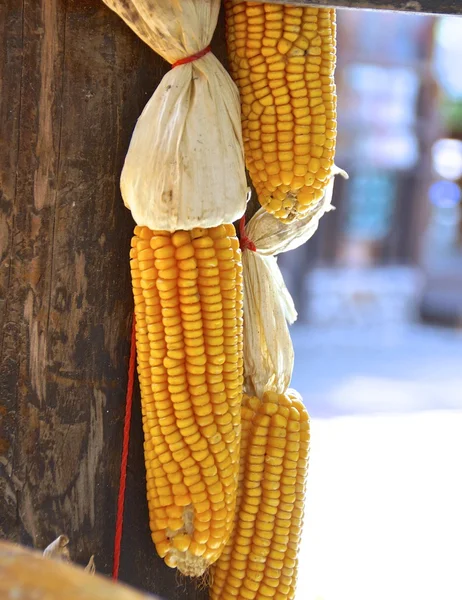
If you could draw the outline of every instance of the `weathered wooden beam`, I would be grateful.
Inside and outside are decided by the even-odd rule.
[[[355,9],[368,9],[398,11],[425,14],[433,14],[462,15],[462,0],[356,0],[254,0],[258,2],[265,2],[306,6],[310,5],[315,6]]]
[[[123,205],[119,189],[120,172],[136,120],[168,67],[100,0],[0,0],[0,270],[0,537],[42,549],[61,532],[69,535],[71,560],[85,564],[94,553],[98,574],[110,574],[112,565],[130,332],[133,303],[129,272],[129,246],[134,223],[128,210]],[[121,580],[170,600],[196,600],[207,597],[207,591],[198,592],[196,582],[182,581],[157,555],[150,537],[146,495],[139,393],[137,389],[134,402],[120,574]]]

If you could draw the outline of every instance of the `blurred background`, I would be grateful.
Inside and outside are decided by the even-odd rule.
[[[462,600],[462,82],[462,18],[441,18],[370,11],[338,11],[338,165],[349,173],[349,182],[337,178],[333,203],[337,210],[324,216],[317,234],[304,247],[279,257],[279,263],[300,315],[292,330],[296,359],[292,385],[302,394],[312,417],[312,447],[307,510],[297,599],[310,600]]]

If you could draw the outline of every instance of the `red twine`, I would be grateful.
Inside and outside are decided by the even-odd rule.
[[[245,215],[240,219],[239,223],[240,243],[240,247],[242,251],[246,250],[250,250],[254,252],[256,251],[256,247],[253,241],[246,235],[245,230]]]
[[[211,51],[211,47],[209,44],[207,47],[200,51],[188,57],[183,58],[178,60],[171,64],[172,68],[195,61],[207,54],[207,53]]]
[[[134,383],[136,360],[136,339],[135,316],[133,316],[129,362],[128,379],[126,395],[126,401],[124,422],[122,454],[121,463],[119,488],[117,509],[116,526],[114,546],[114,554],[112,579],[118,580],[119,571],[123,525],[126,483],[127,465],[129,450],[130,429]]]

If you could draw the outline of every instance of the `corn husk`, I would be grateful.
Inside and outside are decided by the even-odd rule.
[[[294,353],[288,326],[296,321],[297,314],[292,298],[284,283],[275,255],[297,248],[308,240],[317,230],[321,217],[333,208],[331,203],[334,183],[334,174],[341,173],[346,176],[345,172],[335,169],[323,197],[310,214],[302,219],[288,224],[283,223],[262,208],[254,215],[245,228],[245,233],[256,246],[256,251],[246,250],[243,253],[244,309],[244,375],[245,379],[244,392],[261,398],[265,392],[271,391],[282,394],[286,392],[291,380],[294,362]]]
[[[165,75],[137,122],[126,158],[121,178],[121,187],[124,203],[130,209],[137,224],[147,226],[152,229],[172,231],[197,227],[210,227],[232,222],[241,217],[245,210],[247,186],[245,173],[241,126],[239,93],[227,72],[211,52],[198,60],[176,67]],[[141,39],[170,63],[197,53],[209,45],[216,26],[221,0],[102,0],[130,26]]]

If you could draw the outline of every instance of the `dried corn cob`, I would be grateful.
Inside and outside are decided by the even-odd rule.
[[[334,163],[336,132],[336,99],[334,78],[335,60],[335,10],[326,8],[299,7],[226,0],[227,42],[231,73],[239,88],[241,96],[243,135],[247,167],[258,194],[261,205],[285,223],[303,217],[322,197]]]
[[[262,600],[268,598],[287,600],[294,598],[297,574],[297,558],[303,521],[303,509],[309,449],[309,418],[301,399],[292,389],[285,394],[265,393],[262,400],[244,395],[242,411],[242,436],[240,462],[238,500],[233,533],[221,556],[212,569],[213,580],[210,596],[211,600]]]
[[[141,392],[147,478],[147,491],[152,537],[158,552],[168,566],[177,567],[185,575],[199,576],[219,556],[230,535],[235,508],[240,434],[240,408],[242,393],[242,271],[239,244],[232,224],[208,229],[196,229],[171,233],[136,226],[131,248],[131,269],[135,304],[138,369]]]

